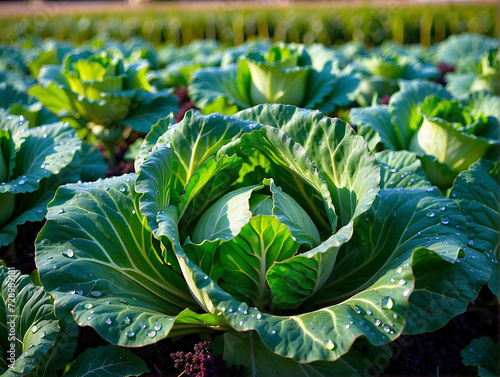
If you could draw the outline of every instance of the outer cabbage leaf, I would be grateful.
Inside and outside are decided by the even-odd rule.
[[[490,38],[479,34],[466,33],[462,33],[458,35],[453,35],[446,39],[446,41],[440,43],[437,48],[436,55],[437,60],[441,62],[445,62],[451,65],[455,65],[461,60],[470,56],[474,56],[477,60],[485,52],[493,48],[498,48],[498,40],[494,38]]]
[[[381,169],[381,180],[380,184],[381,188],[403,188],[407,189],[420,188],[424,188],[432,186],[428,180],[422,167],[420,161],[414,153],[403,151],[383,151],[375,154]]]
[[[197,308],[182,277],[169,266],[162,262],[160,245],[153,237],[144,217],[140,215],[134,185],[135,175],[126,175],[93,183],[72,184],[62,187],[49,207],[46,224],[38,236],[36,244],[36,261],[44,287],[55,299],[55,309],[58,316],[67,320],[74,319],[81,326],[91,325],[103,338],[114,344],[130,346],[142,346],[176,334],[200,331],[203,327],[220,326],[220,320],[210,315],[199,315],[186,308]]]
[[[34,98],[30,96],[23,91],[19,91],[13,86],[3,82],[0,86],[0,108],[4,109],[11,114],[16,115],[22,115],[29,123],[31,127],[57,122],[58,119],[46,108]]]
[[[489,287],[496,296],[499,297],[498,280],[498,261],[499,239],[498,231],[499,223],[499,195],[498,172],[498,162],[494,163],[493,162],[481,159],[467,170],[460,173],[455,181],[450,194],[450,197],[458,202],[460,207],[467,218],[469,234],[470,239],[469,244],[475,249],[485,254],[487,265],[492,269],[492,273],[488,283]]]
[[[9,115],[2,111],[0,115],[0,128],[7,137],[8,143],[1,142],[1,150],[7,166],[7,172],[0,187],[0,200],[2,204],[2,213],[0,225],[0,245],[7,245],[13,240],[17,232],[17,226],[23,224],[27,221],[41,221],[46,213],[46,206],[53,196],[55,190],[59,185],[69,182],[75,182],[80,178],[79,169],[86,168],[84,164],[76,167],[76,159],[80,160],[80,156],[82,141],[76,136],[72,127],[64,123],[58,123],[32,128],[20,117]]]
[[[460,352],[465,366],[475,366],[480,377],[493,377],[498,376],[499,371],[498,358],[499,357],[498,344],[494,344],[492,339],[489,337],[480,337],[482,338],[475,339],[465,348]]]
[[[42,287],[34,286],[27,275],[22,275],[14,269],[1,266],[0,271],[1,290],[0,309],[0,331],[1,337],[0,346],[3,350],[0,359],[0,371],[5,377],[17,376],[54,375],[55,370],[62,366],[59,361],[49,362],[52,357],[62,358],[64,363],[70,359],[76,346],[76,337],[75,326],[70,324],[64,324],[55,317],[50,297],[45,293]],[[56,344],[57,339],[60,343]]]
[[[281,357],[271,352],[262,342],[254,332],[242,333],[229,332],[224,335],[224,359],[231,365],[244,365],[246,376],[267,376],[282,375],[302,377],[323,377],[364,376],[367,369],[373,366],[376,360],[389,360],[392,352],[389,346],[370,347],[354,346],[348,353],[335,362],[318,361],[305,364]]]
[[[119,377],[138,376],[149,371],[144,361],[127,349],[109,345],[110,346],[102,346],[95,348],[89,348],[84,351],[64,374],[65,377],[78,377],[82,376],[99,377]]]

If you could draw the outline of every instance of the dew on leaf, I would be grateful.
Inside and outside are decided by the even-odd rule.
[[[62,254],[63,255],[70,258],[74,256],[74,253],[72,249],[67,249],[61,252]]]
[[[445,216],[441,218],[441,222],[444,226],[445,225],[449,224],[450,220],[448,216]]]
[[[435,215],[436,214],[432,211],[429,212],[425,215],[430,218],[434,217]]]
[[[402,279],[401,279],[398,284],[401,286],[405,285],[407,283],[406,280]]]
[[[99,297],[103,294],[99,291],[93,291],[89,294],[92,296],[95,297]]]
[[[156,323],[154,327],[154,329],[158,331],[161,330],[162,326],[160,323]]]
[[[91,303],[90,303],[88,303],[84,305],[84,308],[88,310],[89,310],[94,307],[93,306]]]
[[[147,332],[147,336],[151,338],[155,337],[156,336],[156,332],[155,330],[151,330]]]
[[[106,324],[111,325],[112,323],[112,321],[109,317],[105,322]]]
[[[329,350],[333,350],[335,348],[335,344],[329,339],[329,340],[325,342],[325,348]]]
[[[33,334],[36,333],[36,332],[38,329],[37,325],[33,325],[31,329],[31,331]]]
[[[135,337],[135,333],[133,331],[129,331],[126,333],[126,337],[130,339],[134,338]]]
[[[394,304],[392,298],[388,296],[384,296],[381,301],[381,305],[383,309],[392,309],[392,308]]]
[[[131,322],[129,317],[125,317],[124,319],[124,323],[128,325],[129,323],[130,325],[130,321]]]

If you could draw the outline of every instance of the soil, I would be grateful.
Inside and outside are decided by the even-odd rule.
[[[410,377],[477,376],[474,368],[463,365],[460,353],[473,339],[488,335],[498,342],[500,321],[499,306],[494,296],[486,285],[481,291],[476,301],[471,303],[466,312],[453,318],[447,325],[437,331],[416,335],[400,337],[390,345],[394,350],[392,359],[385,365],[378,365],[384,372],[367,372],[367,375],[383,377],[406,376]],[[195,334],[176,339],[165,339],[149,346],[133,349],[132,352],[144,360],[151,372],[144,377],[171,377],[181,375],[176,369],[170,354],[177,351],[192,352],[194,344],[204,340]],[[44,222],[28,223],[18,227],[18,233],[13,245],[0,247],[0,259],[4,259],[7,265],[14,267],[24,274],[30,274],[36,267],[34,261],[35,245],[35,237],[45,223]],[[88,348],[108,344],[90,327],[79,327],[79,337],[75,357]],[[116,148],[117,169],[107,171],[107,176],[119,175],[133,171],[133,163],[122,160],[128,144],[141,135],[132,133],[127,139],[127,143]],[[182,119],[185,112],[194,107],[183,88],[176,92],[179,98],[180,111],[177,120]],[[224,375],[238,376],[238,372]]]

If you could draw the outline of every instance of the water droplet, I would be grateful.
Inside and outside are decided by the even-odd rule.
[[[346,329],[350,328],[350,326],[351,325],[347,324],[345,326]]]
[[[425,215],[430,218],[434,217],[435,215],[436,214],[432,211],[429,212]]]
[[[407,297],[408,296],[410,295],[411,291],[412,290],[408,289],[403,292],[403,296]]]
[[[126,333],[126,337],[130,339],[134,338],[135,337],[135,333],[133,331],[129,331]]]
[[[81,290],[76,290],[76,294],[79,295],[83,295],[83,291]]]
[[[110,302],[109,300],[105,300],[103,303],[107,305],[111,303]]]
[[[375,318],[374,325],[378,327],[379,326],[380,326],[382,322],[381,321],[380,319],[376,319]]]
[[[329,350],[333,350],[335,347],[335,345],[330,339],[325,342],[325,348]]]
[[[112,321],[109,317],[105,322],[106,324],[111,325],[112,323]]]
[[[73,250],[69,249],[67,249],[61,252],[62,254],[63,255],[70,258],[74,256],[74,254]]]
[[[398,314],[394,313],[393,316],[394,319],[397,319],[398,318]]]
[[[59,209],[57,213],[60,214],[64,213],[65,212],[63,208],[60,209],[60,211]]]
[[[258,320],[262,318],[262,316],[260,312],[259,315],[258,313],[256,317]]]
[[[389,326],[384,326],[384,332],[389,333],[391,331]]]
[[[449,224],[450,220],[448,216],[445,216],[441,218],[441,222],[444,226],[445,225]]]
[[[105,185],[107,186],[104,186],[104,190],[107,191],[109,190],[109,186]]]
[[[132,210],[132,214],[135,215],[136,213],[136,211],[134,210]]]
[[[118,190],[123,193],[124,192],[126,191],[126,188],[124,187],[122,187]]]
[[[368,309],[367,312],[368,315],[372,315],[373,314],[372,310]]]
[[[147,332],[147,336],[151,338],[155,337],[156,336],[156,332],[155,330],[151,330]]]
[[[392,309],[392,308],[394,304],[392,298],[388,296],[384,296],[381,301],[381,305],[383,309]]]
[[[88,303],[84,305],[84,308],[88,310],[89,310],[94,307],[93,306],[91,303],[90,303]]]
[[[160,323],[156,323],[154,327],[154,329],[158,331],[161,330],[162,326]]]
[[[474,245],[474,241],[472,240],[471,239],[468,243],[469,246],[473,246]]]
[[[38,329],[37,325],[33,325],[31,329],[31,331],[33,334],[36,333],[36,332]]]
[[[95,297],[99,297],[103,294],[99,291],[93,291],[89,294],[92,296]]]
[[[86,318],[88,319],[86,320],[91,320],[92,318],[92,316],[90,316]]]
[[[398,284],[401,286],[405,285],[407,283],[406,280],[402,279],[401,279]]]
[[[24,185],[26,182],[27,181],[23,179],[18,182],[19,185]]]
[[[276,330],[272,330],[271,333],[271,334],[275,335],[273,334],[276,334]]]
[[[131,323],[129,322],[131,322],[129,317],[125,317],[124,319],[124,323],[128,325]]]

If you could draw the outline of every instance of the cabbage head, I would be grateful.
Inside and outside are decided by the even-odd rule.
[[[49,207],[48,220],[37,239],[36,261],[44,287],[55,299],[56,312],[64,319],[74,319],[80,326],[90,326],[111,343],[135,348],[156,342],[168,336],[208,332],[221,335],[225,359],[231,364],[244,364],[248,375],[272,376],[280,372],[296,376],[321,375],[361,375],[357,345],[377,349],[401,335],[432,331],[465,309],[488,279],[492,270],[483,268],[484,255],[467,247],[467,221],[454,201],[444,197],[427,180],[418,159],[408,151],[373,154],[364,140],[343,120],[330,118],[321,113],[281,104],[264,104],[230,115],[215,114],[205,116],[191,110],[179,124],[171,116],[158,122],[147,136],[135,161],[137,173],[93,182],[62,186]]]
[[[167,90],[155,93],[146,78],[148,63],[142,60],[126,63],[122,54],[118,49],[99,51],[88,49],[81,49],[66,55],[61,66],[55,65],[46,65],[41,68],[38,78],[39,84],[31,88],[29,92],[38,98],[40,102],[59,117],[71,117],[80,121],[90,129],[92,133],[105,143],[111,143],[118,139],[122,134],[124,127],[128,126],[140,132],[148,132],[150,128],[161,115],[177,110],[177,99]]]
[[[265,48],[256,45],[250,48],[233,64],[219,68],[215,67],[201,69],[192,74],[192,81],[188,88],[190,97],[198,108],[204,113],[217,112],[227,114],[233,114],[239,110],[265,103],[281,103],[319,110],[331,114],[337,106],[347,106],[353,99],[355,90],[359,84],[359,77],[349,68],[343,66],[344,59],[340,59],[339,53],[317,44],[309,46],[299,44],[278,42]]]
[[[387,150],[405,150],[413,152],[418,156],[430,181],[442,189],[449,188],[456,176],[480,158],[496,158],[498,145],[498,111],[500,103],[498,98],[486,92],[476,93],[461,101],[455,99],[442,85],[419,81],[402,83],[402,89],[392,96],[388,105],[377,105],[369,107],[352,109],[350,116],[351,122],[358,127],[358,132],[364,135],[374,151],[380,143]]]

